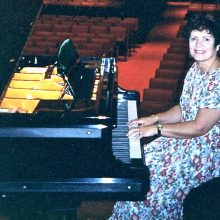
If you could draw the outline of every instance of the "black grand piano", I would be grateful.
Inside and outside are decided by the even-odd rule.
[[[45,57],[20,56],[10,80],[2,92],[0,103],[0,188],[0,212],[6,212],[13,219],[35,219],[29,215],[58,211],[64,215],[71,211],[71,219],[75,219],[73,210],[84,200],[106,200],[110,199],[119,200],[143,200],[149,186],[149,170],[144,164],[140,142],[136,140],[130,140],[126,137],[127,129],[126,122],[137,116],[139,100],[139,94],[134,91],[125,91],[118,86],[117,79],[117,65],[114,58],[101,58],[87,57],[81,58],[77,65],[69,67],[59,59],[51,65],[45,62]],[[71,42],[67,40],[64,45],[71,46]]]

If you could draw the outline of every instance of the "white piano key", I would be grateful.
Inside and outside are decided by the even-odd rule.
[[[130,152],[130,158],[133,159],[140,159],[142,158],[141,147],[140,140],[135,138],[129,138]],[[135,119],[137,119],[137,105],[135,100],[128,100],[128,119],[129,121]]]

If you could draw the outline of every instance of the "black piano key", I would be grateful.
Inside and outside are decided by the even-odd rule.
[[[127,123],[128,121],[128,109],[127,100],[118,100],[117,117],[117,128],[114,129],[112,133],[112,148],[114,156],[118,159],[125,163],[131,163],[130,156],[129,141],[126,135],[128,131]]]

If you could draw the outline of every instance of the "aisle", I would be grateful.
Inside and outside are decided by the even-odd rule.
[[[135,90],[139,91],[142,101],[142,93],[144,88],[148,88],[150,78],[154,76],[156,70],[159,66],[161,60],[164,54],[169,46],[171,41],[176,35],[179,28],[183,21],[188,9],[190,3],[184,2],[185,3],[177,2],[168,2],[167,10],[163,14],[161,20],[152,30],[148,32],[147,41],[139,46],[141,47],[136,49],[136,51],[128,58],[126,62],[120,61],[118,62],[119,78],[119,85],[123,88],[128,89]]]

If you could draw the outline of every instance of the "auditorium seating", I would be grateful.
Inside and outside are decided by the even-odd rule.
[[[114,17],[114,18],[93,17],[81,16],[59,15],[54,15],[42,14],[36,19],[31,32],[23,49],[23,54],[26,55],[56,55],[56,50],[61,42],[66,38],[70,38],[74,43],[80,55],[84,55],[86,50],[87,50],[86,54],[93,56],[114,56],[118,59],[123,56],[125,61],[129,51],[136,46],[133,39],[138,29],[138,18],[125,18],[123,19]],[[96,44],[99,43],[100,47]]]
[[[116,57],[117,57],[122,54],[124,55],[124,58],[126,62],[126,57],[128,50],[128,29],[126,27],[120,26],[113,26],[111,27],[110,28],[110,34],[113,34],[115,37],[117,43],[116,48],[117,46],[117,52]]]
[[[121,5],[121,1],[113,0],[43,0],[43,4],[48,5],[62,5],[75,6],[79,6],[100,7],[117,7]]]
[[[138,32],[139,28],[138,19],[130,17],[130,18],[121,19],[120,22],[123,27],[127,27],[128,33],[128,37],[129,37],[128,41],[129,45],[128,46],[129,52],[131,52],[131,50],[136,48],[137,45],[138,47]]]
[[[136,39],[139,27],[139,23],[137,18],[103,17],[95,16],[60,14],[42,14],[36,20],[32,31],[27,41],[23,50],[24,54],[32,55],[39,54],[52,56],[56,55],[60,43],[66,38],[70,38],[73,42],[80,56],[96,56],[100,57],[105,56],[114,56],[119,60],[122,56],[125,61],[137,45]],[[140,108],[140,114],[144,115],[158,112],[166,109],[175,104],[178,99],[180,91],[182,87],[182,82],[187,64],[188,48],[185,44],[184,39],[180,37],[178,33],[176,38],[172,41],[158,68],[155,73],[155,77],[150,80],[149,89],[145,89],[143,95],[143,101]],[[66,1],[58,0],[50,1],[48,0],[43,2],[51,4],[55,3],[63,5],[72,4],[78,2],[72,0]],[[99,1],[77,1],[80,3],[90,4]],[[150,106],[147,108],[143,107],[146,105]],[[181,29],[184,24],[183,20],[183,24],[180,28]]]
[[[176,104],[179,100],[180,95],[182,90],[183,80],[189,64],[188,46],[186,40],[180,36],[180,30],[179,30],[176,37],[170,43],[170,47],[168,48],[161,61],[159,67],[155,72],[155,77],[150,79],[149,88],[144,89],[143,94],[143,100],[140,105],[140,116],[145,116],[165,111]],[[182,28],[182,26],[179,27]]]

